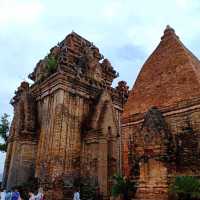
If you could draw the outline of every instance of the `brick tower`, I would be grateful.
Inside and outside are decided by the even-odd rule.
[[[52,200],[62,200],[64,192],[71,200],[70,191],[76,179],[85,178],[96,187],[98,187],[105,198],[109,195],[112,174],[120,171],[120,160],[121,156],[120,149],[121,140],[120,123],[120,118],[123,104],[127,98],[128,90],[125,82],[121,81],[116,89],[111,87],[113,79],[118,76],[108,59],[104,59],[100,53],[98,48],[88,41],[72,31],[61,43],[51,49],[49,54],[43,59],[39,61],[34,70],[28,77],[34,82],[31,86],[23,82],[17,91],[15,96],[12,101],[14,108],[14,116],[10,132],[7,155],[4,174],[4,185],[8,188],[26,183],[32,178],[37,178],[40,186],[44,188],[47,199]]]
[[[159,45],[147,60],[143,66],[131,91],[123,114],[122,130],[123,134],[123,166],[124,173],[137,181],[138,185],[138,189],[136,195],[136,200],[164,200],[168,199],[168,187],[173,178],[177,175],[187,175],[200,176],[200,83],[200,62],[182,43],[171,27],[167,26],[162,37]]]

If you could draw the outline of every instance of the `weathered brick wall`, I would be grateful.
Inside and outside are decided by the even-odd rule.
[[[22,141],[24,142],[19,141],[15,141],[13,144],[13,152],[12,157],[10,162],[10,166],[7,179],[7,185],[8,189],[10,189],[15,186],[21,185],[30,181],[30,179],[34,177],[35,165],[35,159],[37,150],[37,146],[35,142],[29,141]]]
[[[102,92],[95,93],[91,93],[89,99],[85,93],[75,93],[70,90],[64,89],[58,89],[38,101],[38,120],[39,118],[38,131],[40,136],[38,146],[36,170],[36,175],[45,189],[48,190],[49,198],[51,198],[51,189],[54,188],[54,183],[59,179],[65,180],[69,183],[71,178],[71,184],[73,184],[73,180],[81,176],[90,178],[97,181],[98,185],[105,196],[108,195],[109,186],[108,182],[112,175],[118,171],[119,171],[120,158],[119,151],[119,124],[120,108],[114,106],[110,94],[106,92],[106,98],[99,97]],[[100,101],[101,106],[96,105],[95,101]],[[96,125],[91,127],[94,121],[96,121]],[[97,117],[96,113],[99,113]]]
[[[9,138],[8,141],[8,147],[4,171],[3,185],[9,189],[14,186],[18,186],[30,181],[30,179],[34,177],[35,169],[35,164],[37,148],[37,135],[35,131],[36,127],[35,102],[30,92],[29,84],[25,82],[22,82],[21,85],[16,92],[14,97],[12,101],[14,108],[14,117],[11,125]]]
[[[176,173],[185,174],[196,176],[200,176],[200,151],[199,147],[200,141],[200,110],[199,105],[194,105],[196,106],[186,108],[182,110],[180,110],[180,113],[175,113],[165,117],[170,130],[173,136],[173,142],[175,143],[176,159]]]
[[[85,132],[85,136],[82,145],[81,167],[82,166],[81,170],[82,176],[94,179],[94,184],[97,183],[96,187],[99,187],[101,192],[106,196],[110,195],[111,186],[112,182],[112,177],[115,173],[119,173],[120,161],[120,153],[119,155],[120,147],[119,126],[118,119],[117,115],[120,115],[120,110],[116,109],[113,105],[112,100],[108,92],[104,91],[100,96],[97,103],[99,104],[95,105],[95,109],[92,114],[90,120],[90,126],[93,128]]]
[[[124,122],[122,130],[124,135],[123,152],[123,168],[125,175],[129,176],[137,180],[139,185],[136,197],[138,199],[160,199],[164,200],[168,198],[168,189],[171,182],[176,175],[185,175],[200,176],[200,152],[199,148],[200,138],[200,106],[198,101],[194,103],[191,101],[183,104],[161,109],[162,114],[164,117],[167,133],[171,136],[166,139],[159,139],[162,134],[158,134],[156,130],[152,131],[152,127],[147,130],[143,128],[145,121],[142,115],[138,119],[135,115],[135,121],[134,117]],[[162,141],[170,146],[162,145]],[[139,169],[137,173],[137,166],[137,161],[139,165]],[[150,141],[145,143],[145,140]]]
[[[48,174],[47,176],[53,180],[57,177],[62,176],[65,174],[72,174],[77,171],[77,167],[80,168],[76,164],[80,165],[80,161],[78,159],[80,158],[81,138],[81,130],[80,128],[84,120],[83,116],[88,112],[88,103],[82,98],[76,95],[66,92],[62,90],[59,90],[49,97],[45,97],[40,104],[40,109],[42,117],[41,124],[39,146],[38,150],[37,163],[37,174],[39,177],[42,176],[44,170]],[[43,165],[47,167],[43,169]]]

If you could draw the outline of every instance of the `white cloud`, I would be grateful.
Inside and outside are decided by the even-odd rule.
[[[186,8],[189,6],[187,5],[191,3],[190,2],[189,0],[176,0],[176,2],[177,6],[178,6],[185,9]]]
[[[112,0],[114,1],[111,1],[105,4],[102,10],[102,15],[107,18],[107,17],[110,18],[117,17],[115,16],[120,15],[120,11],[122,6],[123,6],[121,1],[117,0]]]
[[[35,0],[33,1],[26,1],[8,0],[1,0],[0,3],[0,25],[2,26],[13,24],[29,24],[33,23],[37,21],[43,9],[43,7],[40,1]]]

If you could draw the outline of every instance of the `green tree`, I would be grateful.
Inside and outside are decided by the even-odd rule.
[[[55,73],[57,69],[57,65],[58,63],[56,58],[52,56],[49,56],[47,59],[47,63],[46,67],[49,75],[54,73],[54,71]]]
[[[171,184],[170,191],[173,194],[180,200],[200,200],[200,180],[198,178],[191,176],[178,176],[174,179],[176,180]]]
[[[5,113],[4,113],[1,118],[0,121],[0,137],[3,141],[0,144],[0,151],[5,152],[7,151],[7,142],[8,138],[9,124],[8,118],[9,116]]]
[[[129,200],[130,198],[130,193],[134,193],[132,194],[134,195],[136,191],[136,183],[134,182],[132,182],[128,179],[119,175],[116,175],[113,177],[114,181],[114,185],[112,187],[112,195],[113,197],[117,197],[121,195],[122,196],[124,200]]]
[[[97,180],[91,177],[87,177],[87,176],[85,177],[81,177],[80,179],[80,177],[74,180],[73,187],[74,185],[74,189],[80,189],[80,192],[81,200],[94,200],[98,199],[96,197],[97,193],[96,195],[98,184],[96,181]]]

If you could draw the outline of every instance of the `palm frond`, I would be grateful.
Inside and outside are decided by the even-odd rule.
[[[189,197],[194,198],[200,199],[200,183],[199,179],[193,176],[177,176],[174,181],[170,188],[170,192],[180,197],[181,196]]]

